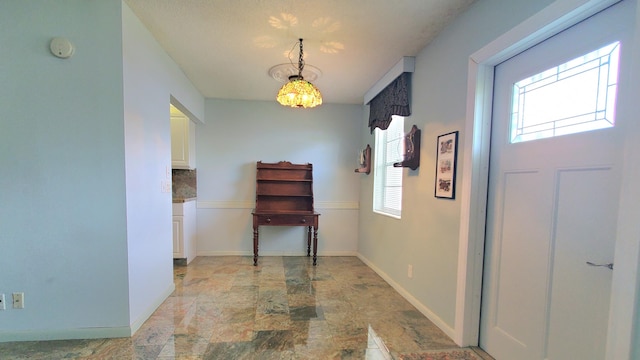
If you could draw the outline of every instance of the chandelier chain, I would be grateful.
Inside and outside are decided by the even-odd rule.
[[[304,66],[303,50],[303,46],[302,42],[303,40],[301,37],[299,40],[299,47],[300,47],[298,63],[298,74],[301,78],[302,77],[302,73]]]

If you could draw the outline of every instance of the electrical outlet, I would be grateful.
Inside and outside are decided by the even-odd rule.
[[[14,293],[12,294],[13,300],[13,308],[16,309],[24,309],[24,293],[20,292],[21,293]]]
[[[170,166],[168,165],[167,164],[165,171],[165,175],[167,180],[171,180],[172,176],[172,170]]]
[[[0,294],[0,310],[4,310],[6,309],[5,298],[5,294]]]
[[[409,263],[407,270],[407,275],[409,279],[413,278],[413,266],[410,264]]]

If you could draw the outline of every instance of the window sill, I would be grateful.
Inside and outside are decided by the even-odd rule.
[[[377,210],[373,210],[374,213],[385,216],[400,220],[401,218],[401,216],[399,215],[392,214]]]

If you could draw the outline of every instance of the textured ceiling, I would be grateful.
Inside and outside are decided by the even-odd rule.
[[[261,100],[273,100],[282,84],[269,76],[268,71],[272,66],[290,62],[288,55],[295,63],[299,52],[294,46],[299,38],[303,38],[306,64],[319,68],[322,74],[314,83],[322,92],[325,103],[339,103],[362,104],[364,93],[404,56],[415,56],[450,21],[474,0],[195,0],[124,0],[203,95],[209,98]]]

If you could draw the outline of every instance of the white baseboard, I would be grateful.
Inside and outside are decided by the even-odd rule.
[[[197,256],[253,256],[253,253],[250,251],[215,251],[197,250]]]
[[[130,337],[131,331],[129,326],[121,327],[106,327],[66,329],[44,330],[4,331],[0,331],[0,342],[25,341],[38,341],[57,340],[80,339],[113,338]]]
[[[10,331],[0,331],[0,342],[27,341],[39,341],[58,340],[81,339],[112,338],[127,338],[132,336],[175,289],[175,284],[172,283],[141,316],[129,326],[115,327],[99,327],[66,329],[38,330]]]
[[[455,330],[432,311],[413,296],[405,289],[396,282],[389,276],[361,254],[359,252],[356,256],[380,276],[400,294],[404,298],[408,301],[439,328],[452,339],[456,339],[456,334]]]
[[[130,336],[134,335],[144,323],[163,302],[175,291],[175,285],[172,281],[170,285],[146,310],[146,311],[141,314],[136,320],[131,323],[130,328]]]

